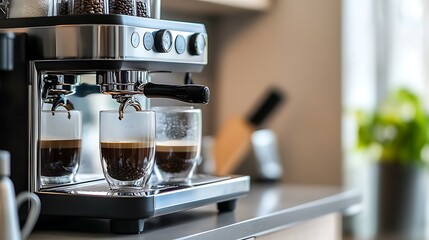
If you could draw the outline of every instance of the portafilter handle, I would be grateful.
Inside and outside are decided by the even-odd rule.
[[[144,95],[149,98],[170,98],[185,102],[192,103],[198,103],[207,104],[210,99],[210,91],[208,87],[203,85],[172,85],[156,84],[150,82],[142,85],[142,90]]]
[[[140,71],[102,71],[97,73],[97,84],[100,85],[100,91],[105,94],[110,94],[114,98],[129,97],[136,94],[143,94],[149,98],[169,98],[190,103],[201,103],[205,104],[209,102],[210,98],[210,92],[208,86],[190,84],[180,85],[171,85],[157,84],[150,82],[150,76],[148,72]]]

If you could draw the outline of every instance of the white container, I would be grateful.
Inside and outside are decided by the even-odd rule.
[[[15,193],[13,184],[9,177],[10,175],[10,154],[6,151],[0,151],[0,239],[17,240],[27,239],[37,221],[40,211],[41,206],[40,199],[34,193],[26,192],[20,193],[15,199]],[[18,207],[27,201],[31,201],[28,218],[22,230],[19,229],[18,214]]]

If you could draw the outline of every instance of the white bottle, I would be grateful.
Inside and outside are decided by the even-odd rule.
[[[280,180],[283,174],[279,152],[277,146],[277,139],[275,134],[273,131],[266,129],[255,131],[252,135],[252,143],[258,167],[258,177],[260,181],[276,181]]]
[[[15,193],[13,184],[9,177],[10,175],[10,154],[6,151],[0,151],[0,240],[17,240],[26,239],[30,233],[36,222],[40,211],[40,201],[36,194],[28,192],[22,192],[15,200]],[[31,200],[31,209],[26,223],[21,234],[19,226],[17,209],[20,204],[27,200]]]
[[[21,236],[18,223],[17,210],[16,205],[15,194],[12,182],[9,178],[10,172],[10,156],[8,152],[4,151],[0,151],[0,205],[0,239],[4,239],[17,240],[21,239]]]

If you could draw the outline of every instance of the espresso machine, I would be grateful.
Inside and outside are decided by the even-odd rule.
[[[0,149],[11,151],[11,178],[17,192],[30,191],[38,194],[42,203],[41,215],[109,219],[111,232],[120,233],[138,233],[143,231],[145,219],[210,204],[217,204],[219,211],[234,211],[236,199],[249,191],[249,176],[216,176],[197,174],[188,182],[171,184],[152,182],[150,190],[126,193],[111,192],[102,174],[94,170],[81,171],[85,165],[100,165],[98,142],[92,136],[84,134],[82,148],[86,148],[81,167],[74,181],[62,184],[42,184],[39,141],[41,130],[41,113],[43,109],[55,110],[59,108],[82,110],[84,119],[89,118],[108,105],[118,110],[119,116],[128,105],[140,110],[151,108],[149,99],[154,97],[169,98],[191,103],[208,103],[210,93],[206,86],[190,84],[178,85],[159,84],[151,82],[151,75],[158,73],[183,73],[200,72],[207,63],[208,37],[204,24],[200,24],[131,16],[130,15],[76,15],[4,19],[0,21]],[[108,103],[100,107],[93,107],[101,98]],[[83,132],[96,129],[92,126]]]

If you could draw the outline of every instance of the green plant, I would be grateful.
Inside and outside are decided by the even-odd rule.
[[[380,161],[393,162],[397,162],[405,164],[424,164],[423,152],[429,141],[429,125],[428,118],[420,98],[410,90],[401,88],[391,93],[372,114],[361,111],[357,113],[358,130],[357,149],[364,149],[372,153],[374,158]]]

